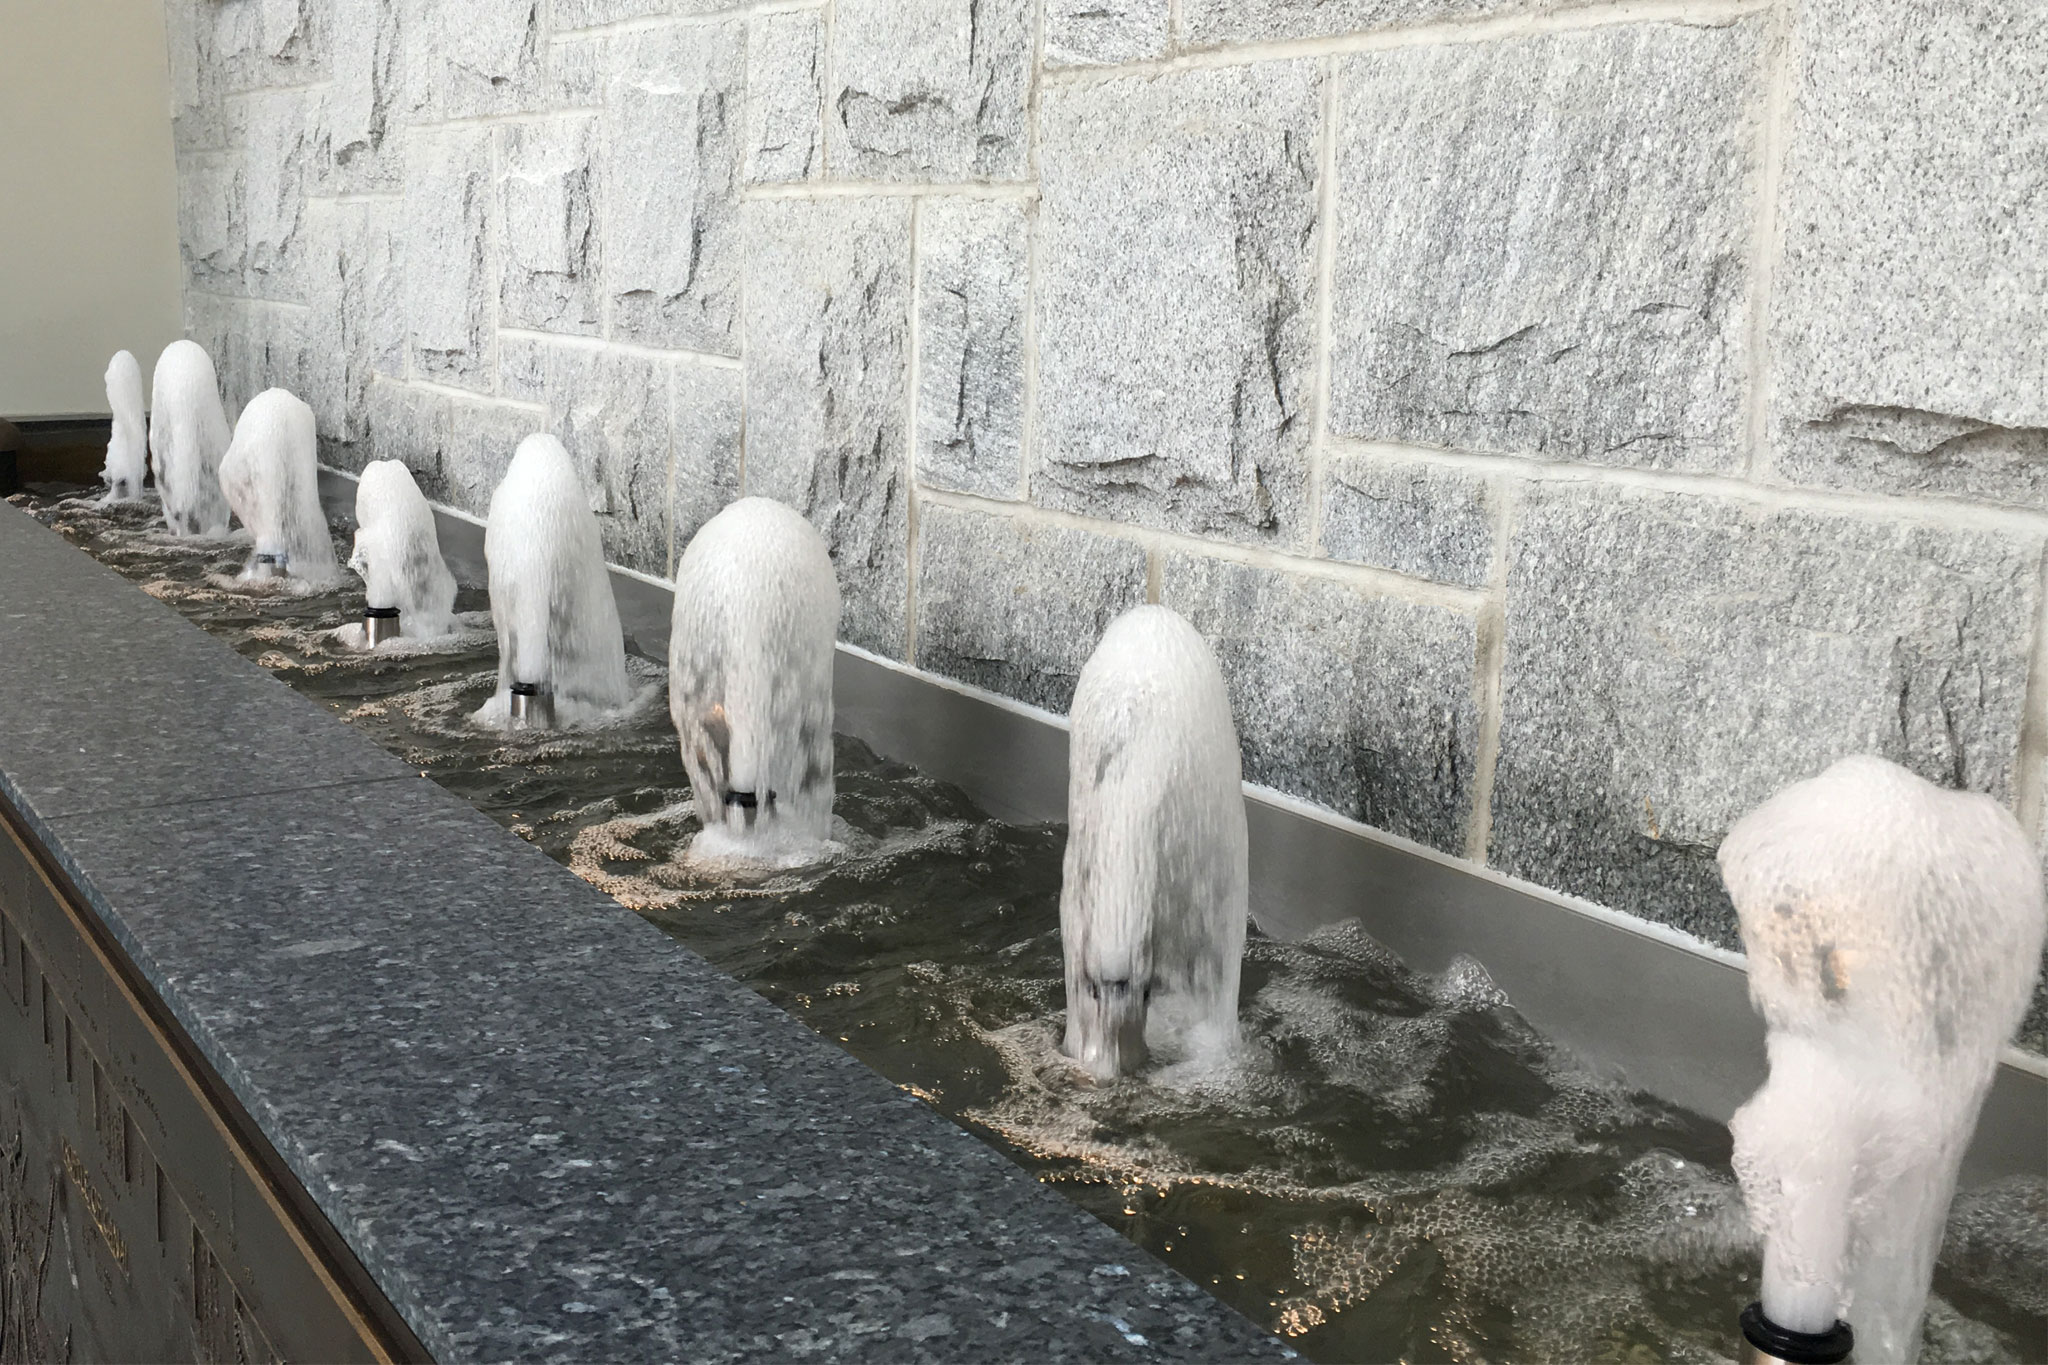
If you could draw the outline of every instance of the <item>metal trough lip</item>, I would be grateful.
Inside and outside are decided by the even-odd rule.
[[[1264,787],[1246,783],[1253,919],[1264,932],[1285,940],[1350,917],[1418,970],[1439,971],[1461,952],[1478,960],[1525,1018],[1541,1032],[1628,1083],[1724,1123],[1767,1075],[1763,1026],[1748,1001],[1745,959],[1672,930],[1439,852]],[[958,786],[998,818],[1027,823],[1065,820],[1068,730],[1064,718],[841,643],[835,667],[836,727],[884,755]],[[2048,1175],[2048,1059],[2007,1047],[1962,1173],[1967,1186],[2015,1174]],[[614,565],[613,585],[629,647],[652,659],[665,660],[672,595],[668,582]],[[459,580],[485,582],[482,521],[436,506],[441,548]],[[322,498],[352,514],[354,476],[323,468]]]

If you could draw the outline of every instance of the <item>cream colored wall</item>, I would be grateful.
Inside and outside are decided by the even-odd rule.
[[[0,415],[19,419],[107,411],[102,377],[110,354],[125,347],[139,356],[146,379],[158,350],[181,334],[181,280],[164,18],[160,0],[0,0]]]

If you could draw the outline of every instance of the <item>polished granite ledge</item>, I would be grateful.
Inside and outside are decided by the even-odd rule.
[[[0,504],[0,794],[42,841],[429,1350],[442,1359],[1224,1360],[1283,1356],[1281,1343],[795,1021],[17,511]]]

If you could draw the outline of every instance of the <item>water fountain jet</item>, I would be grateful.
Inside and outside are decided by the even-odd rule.
[[[1081,673],[1070,715],[1069,824],[1060,901],[1068,1019],[1063,1050],[1099,1080],[1136,1070],[1159,1042],[1189,1056],[1212,1054],[1235,1043],[1239,975],[1247,922],[1247,832],[1238,741],[1222,672],[1208,644],[1186,621],[1164,606],[1136,606],[1113,622]]]
[[[356,499],[357,530],[349,568],[364,578],[366,607],[363,628],[365,646],[371,648],[402,635],[424,640],[445,636],[456,630],[453,608],[457,585],[441,553],[433,511],[406,466],[398,460],[376,460],[366,465],[359,477]]]
[[[500,646],[499,688],[475,714],[478,723],[544,725],[581,723],[625,705],[631,698],[618,611],[602,552],[600,528],[566,450],[554,436],[536,433],[522,441],[490,502],[485,541],[491,608]]]
[[[105,389],[112,420],[102,477],[108,489],[101,501],[103,505],[142,499],[147,470],[147,439],[144,423],[143,392],[139,363],[132,353],[123,349],[112,356],[105,374]]]
[[[1841,1359],[1852,1322],[1859,1360],[1912,1362],[1920,1350],[1920,1322],[1957,1174],[2005,1043],[2025,1013],[2047,919],[2039,862],[2014,818],[1989,796],[1942,790],[1882,758],[1852,757],[1777,794],[1733,826],[1718,855],[1748,955],[1751,1000],[1766,1019],[1770,1077],[1732,1120],[1736,1170],[1765,1249],[1761,1302],[1744,1321],[1746,1346],[1759,1360]]]
[[[229,529],[230,509],[220,484],[219,467],[231,440],[213,361],[197,343],[183,339],[171,342],[159,356],[152,379],[148,443],[155,468],[165,523],[172,532],[183,535],[220,536]]]
[[[230,506],[254,539],[254,554],[240,577],[246,581],[294,577],[309,585],[326,586],[341,578],[319,496],[315,418],[308,405],[284,389],[272,388],[252,398],[236,424],[233,440],[220,464],[220,485]]]
[[[788,865],[813,859],[827,844],[834,792],[832,683],[840,595],[826,543],[799,513],[769,498],[749,497],[731,504],[700,528],[677,565],[670,654],[670,707],[703,828],[692,847],[699,857]]]

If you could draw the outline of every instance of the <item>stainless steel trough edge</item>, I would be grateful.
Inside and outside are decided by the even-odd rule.
[[[1417,969],[1439,971],[1460,953],[1476,958],[1528,1022],[1590,1063],[1683,1107],[1725,1122],[1765,1077],[1764,1031],[1748,1000],[1744,959],[1670,929],[1505,875],[1352,821],[1279,792],[1247,783],[1253,918],[1267,934],[1289,939],[1349,917]],[[841,644],[835,674],[837,727],[880,753],[960,787],[998,818],[1026,823],[1065,819],[1068,727],[1062,717]],[[2015,1173],[2048,1174],[2048,1059],[2008,1047],[1964,1169],[1963,1182],[1975,1185]],[[650,658],[666,659],[672,587],[660,579],[613,566],[613,583],[629,647]],[[471,515],[436,506],[443,555],[463,582],[484,583],[483,524]],[[322,469],[322,490],[329,507],[353,517],[354,475]]]

